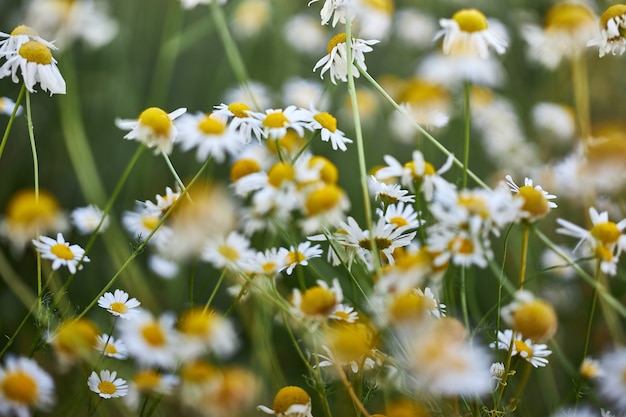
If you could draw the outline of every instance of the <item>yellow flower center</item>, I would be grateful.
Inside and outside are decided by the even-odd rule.
[[[268,173],[268,180],[269,184],[277,188],[280,187],[283,182],[288,181],[292,181],[295,177],[295,171],[294,167],[290,164],[285,162],[280,162],[273,165],[270,169]]]
[[[336,166],[328,159],[322,156],[313,156],[309,161],[309,167],[320,167],[320,176],[323,181],[328,184],[333,184],[337,182],[338,176],[338,170]]]
[[[544,194],[540,191],[529,185],[526,185],[519,188],[518,194],[525,201],[521,209],[531,215],[532,217],[537,218],[545,216],[550,210],[549,203]]]
[[[117,390],[116,386],[111,382],[109,381],[101,381],[98,385],[98,389],[100,393],[105,394],[111,395],[115,393]]]
[[[55,198],[50,194],[46,192],[40,191],[38,203],[33,190],[22,190],[14,195],[8,204],[6,215],[8,222],[13,225],[25,226],[27,227],[50,221],[59,214],[60,210],[59,206]]]
[[[280,128],[284,127],[289,124],[289,120],[282,111],[275,111],[277,112],[272,112],[266,115],[262,123],[264,127],[271,128]]]
[[[420,295],[415,291],[409,291],[395,297],[389,307],[389,318],[392,323],[398,323],[418,320],[422,318],[426,312],[435,308],[434,303],[429,299]]]
[[[415,162],[411,161],[404,164],[404,167],[410,170],[411,173],[414,180],[421,180],[425,176],[431,176],[436,174],[436,170],[432,164],[428,162],[424,162],[424,170],[422,174],[416,172],[415,167]]]
[[[611,6],[601,15],[600,20],[600,29],[608,29],[608,21],[614,18],[619,17],[626,15],[626,4],[616,4]]]
[[[327,47],[327,51],[329,55],[335,47],[340,44],[346,42],[346,34],[345,32],[334,35],[328,43]]]
[[[188,335],[199,336],[207,335],[211,328],[212,318],[212,311],[206,311],[202,308],[197,308],[188,311],[183,315],[179,324],[179,328],[181,332]]]
[[[612,261],[614,256],[612,250],[604,245],[597,245],[595,248],[595,256],[599,259],[606,262],[610,262]]]
[[[421,105],[425,103],[437,100],[448,100],[448,94],[444,87],[438,84],[436,84],[420,79],[414,78],[404,87],[399,96],[399,102],[404,103],[403,102]]]
[[[404,269],[417,268],[429,268],[432,261],[432,255],[428,252],[427,247],[424,246],[415,252],[410,253],[406,253],[399,252],[403,254],[398,256],[394,253],[395,262],[396,267]]]
[[[2,382],[1,388],[4,395],[8,400],[26,405],[34,405],[36,402],[38,394],[38,387],[36,381],[29,375],[21,371],[15,371],[7,374]]]
[[[316,286],[311,288],[304,292],[300,305],[300,309],[304,314],[313,316],[318,315],[328,316],[332,311],[332,310],[337,304],[336,295],[330,290],[320,286]]]
[[[451,18],[456,21],[459,27],[462,31],[470,33],[482,31],[486,30],[488,27],[488,22],[486,18],[483,13],[476,9],[463,9],[456,12]]]
[[[140,114],[139,119],[139,123],[152,129],[156,135],[163,136],[167,136],[170,132],[172,126],[172,122],[167,113],[161,109],[156,107],[152,107],[145,110]]]
[[[455,253],[466,255],[471,255],[474,251],[474,246],[473,242],[469,239],[465,237],[461,236],[457,236],[450,241],[448,246],[449,250]]]
[[[262,265],[263,272],[266,274],[270,274],[275,272],[277,265],[275,262],[267,262]]]
[[[394,5],[393,0],[365,0],[365,3],[369,5],[378,10],[387,14],[392,14],[394,10]]]
[[[52,342],[54,347],[61,353],[73,355],[91,353],[93,347],[97,345],[97,336],[99,332],[98,328],[90,321],[86,319],[81,319],[63,322],[60,326]]]
[[[105,354],[110,355],[114,355],[118,353],[118,352],[117,348],[110,342],[106,344],[104,351]]]
[[[207,135],[219,135],[223,133],[226,129],[226,124],[219,120],[211,117],[210,114],[207,114],[206,117],[201,120],[198,125],[198,129]]]
[[[230,177],[233,182],[253,173],[261,171],[261,166],[256,160],[247,158],[242,158],[233,163],[230,170]]]
[[[209,380],[216,375],[217,371],[213,366],[205,362],[200,361],[196,361],[191,363],[187,365],[182,369],[181,376],[183,380],[189,382],[198,384],[205,382]]]
[[[68,245],[66,244],[57,243],[50,248],[51,253],[53,254],[58,258],[66,260],[71,260],[75,257]]]
[[[39,33],[30,27],[25,25],[19,25],[11,31],[10,35],[13,36],[23,35],[27,35],[32,37],[39,36]]]
[[[333,134],[336,130],[337,126],[337,122],[336,118],[327,112],[321,112],[314,115],[314,119],[324,128],[328,130]]]
[[[533,340],[543,340],[552,336],[556,331],[558,323],[558,319],[555,311],[552,306],[543,300],[536,299],[525,303],[518,307],[513,314],[513,330],[521,333],[524,338],[529,338]]]
[[[519,355],[526,359],[530,359],[533,355],[533,351],[532,350],[524,341],[520,340],[514,340],[514,345],[518,354]]]
[[[137,388],[140,392],[146,392],[154,389],[159,387],[161,380],[161,375],[154,370],[146,370],[138,373],[133,379],[134,382]]]
[[[228,110],[233,113],[235,117],[241,118],[245,118],[249,116],[248,115],[247,112],[251,110],[250,107],[243,103],[237,102],[233,103],[228,106]]]
[[[330,340],[329,346],[338,360],[343,361],[347,361],[358,360],[365,354],[369,353],[376,343],[375,336],[372,328],[363,322],[359,322],[351,323],[343,321],[336,321],[329,334]]]
[[[144,227],[149,230],[151,230],[155,229],[160,219],[160,217],[152,215],[145,215],[141,217],[141,222]]]
[[[600,242],[605,245],[611,245],[616,243],[621,235],[621,232],[618,227],[616,223],[608,221],[609,222],[602,222],[594,225],[590,231],[591,236]]]
[[[337,206],[343,194],[342,189],[333,184],[328,184],[311,192],[308,196],[305,205],[307,215],[312,216],[328,211]]]
[[[284,415],[289,408],[291,406],[295,404],[302,405],[306,405],[310,403],[311,399],[307,392],[301,388],[296,386],[286,386],[279,390],[274,399],[273,408],[276,415]]]
[[[158,322],[154,321],[144,326],[141,330],[141,334],[146,342],[153,347],[160,347],[166,344],[166,337],[163,331]]]
[[[114,302],[110,305],[109,309],[119,314],[124,314],[128,312],[128,308],[125,303],[119,302]]]
[[[346,320],[346,321],[350,319],[350,315],[348,312],[342,311],[338,311],[333,314],[336,318],[337,318],[341,320]]]
[[[290,154],[292,154],[303,147],[305,141],[303,137],[299,136],[297,132],[292,130],[288,130],[283,137],[276,139],[269,138],[266,142],[266,147],[271,153],[276,154],[277,152],[277,148],[281,149],[281,152],[285,151]]]
[[[47,65],[51,64],[52,60],[52,54],[50,50],[47,46],[40,42],[30,40],[21,46],[19,50],[19,54],[27,61],[42,65]]]
[[[478,195],[470,194],[466,194],[458,196],[458,203],[463,206],[467,209],[470,215],[477,215],[484,219],[489,218],[489,210],[486,202],[484,198]]]
[[[239,253],[237,250],[230,246],[226,245],[220,245],[218,249],[218,251],[223,257],[232,262],[233,262],[239,259]]]
[[[554,5],[548,12],[545,19],[545,24],[546,30],[565,30],[573,33],[582,26],[595,23],[595,18],[593,12],[586,6],[582,4],[564,2]]]
[[[377,237],[374,240],[376,247],[379,251],[382,250],[386,249],[391,246],[393,242],[390,239]],[[358,242],[359,246],[363,248],[368,250],[372,250],[371,240],[369,239],[363,239]]]
[[[408,225],[408,221],[403,217],[399,216],[393,216],[389,221],[389,223],[396,225],[396,227],[400,227],[407,226]]]
[[[291,251],[287,254],[286,259],[287,257],[287,264],[289,265],[301,262],[305,260],[306,259],[305,255],[301,252],[296,250],[297,251]]]

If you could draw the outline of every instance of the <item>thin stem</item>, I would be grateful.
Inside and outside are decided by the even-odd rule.
[[[10,132],[19,108],[19,106],[23,98],[26,91],[26,85],[23,83],[17,98],[12,112],[6,127],[2,140],[0,144],[0,158],[2,157],[4,149],[6,145],[8,138]]]
[[[463,168],[462,187],[465,188],[467,187],[467,175],[469,164],[470,135],[470,131],[471,111],[470,107],[471,99],[471,86],[470,82],[465,83],[464,91],[465,120],[464,143]]]
[[[222,272],[211,294],[204,307],[204,312],[206,312],[209,308],[215,296],[225,277],[227,268],[225,267],[222,271]]]
[[[333,363],[342,382],[352,400],[354,405],[358,408],[365,417],[371,417],[371,416],[361,401],[356,394],[352,386],[346,377],[344,369],[341,366],[335,359],[331,362]]]
[[[467,284],[466,267],[462,265],[461,270],[461,281],[460,285],[461,299],[461,308],[465,326],[468,332],[470,328],[469,316],[467,301]]]
[[[524,286],[526,271],[527,260],[528,250],[529,234],[530,230],[528,222],[524,222],[524,226],[522,238],[522,248],[520,264],[519,289],[522,290]]]
[[[586,143],[590,136],[590,119],[588,82],[586,62],[583,54],[579,52],[571,61],[571,65],[573,89],[576,114],[580,131],[580,136]]]

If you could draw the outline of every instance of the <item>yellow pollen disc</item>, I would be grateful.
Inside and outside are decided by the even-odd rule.
[[[285,162],[280,162],[273,165],[270,169],[268,173],[268,183],[277,188],[285,181],[292,181],[295,177],[295,171],[294,167],[290,164]]]
[[[403,217],[399,216],[395,216],[389,220],[389,223],[396,225],[396,227],[400,227],[407,226],[408,225],[408,221]]]
[[[305,260],[305,256],[302,252],[296,251],[290,251],[287,255],[287,263],[288,265],[298,263],[304,260]]]
[[[586,5],[575,3],[564,2],[555,5],[548,11],[545,20],[545,26],[547,30],[565,30],[573,33],[582,26],[595,23],[595,18],[593,13]]]
[[[280,128],[284,127],[289,124],[289,120],[282,111],[278,111],[267,114],[262,123],[264,127],[271,128]]]
[[[391,246],[393,242],[386,238],[375,237],[374,240],[376,247],[379,251],[386,249]],[[363,239],[358,242],[359,246],[363,248],[368,250],[372,250],[371,243],[370,239]]]
[[[2,382],[1,389],[4,395],[8,400],[25,405],[33,405],[36,403],[38,391],[38,387],[35,380],[29,375],[21,371],[11,372],[7,374]]]
[[[558,323],[558,319],[555,311],[551,305],[541,299],[536,299],[523,304],[514,311],[513,316],[513,330],[521,333],[524,338],[528,338],[534,340],[543,340],[552,336],[556,331]]]
[[[333,134],[336,130],[337,126],[337,122],[336,118],[327,112],[321,112],[314,115],[314,119],[324,128],[328,130]]]
[[[387,14],[392,14],[394,10],[394,5],[393,0],[365,0],[365,3],[380,11],[381,11]]]
[[[207,135],[219,135],[223,133],[226,129],[226,124],[219,120],[210,117],[210,114],[207,114],[205,118],[200,121],[198,125],[198,129]]]
[[[110,305],[109,309],[115,312],[120,314],[124,314],[128,312],[128,307],[124,304],[126,303],[118,302],[114,302]]]
[[[172,126],[172,122],[167,113],[161,109],[156,107],[152,107],[145,110],[140,114],[139,118],[139,122],[143,125],[149,127],[153,130],[156,135],[167,136],[170,132]]]
[[[12,36],[23,35],[27,35],[32,37],[39,36],[39,33],[30,27],[25,25],[19,25],[11,31],[10,35]]]
[[[144,227],[149,230],[153,230],[157,225],[161,217],[149,215],[145,215],[141,217],[141,222]]]
[[[103,394],[107,394],[111,395],[115,393],[117,390],[116,386],[111,382],[107,381],[103,381],[98,384],[98,388],[99,392]]]
[[[228,110],[233,113],[235,117],[242,118],[248,117],[248,116],[247,112],[251,110],[250,107],[243,103],[242,103],[236,102],[238,103],[233,103],[228,106]]]
[[[473,242],[469,239],[459,236],[451,240],[449,244],[449,249],[454,252],[464,255],[471,255],[474,251],[474,246]]]
[[[55,349],[65,354],[73,355],[91,353],[93,347],[97,345],[97,336],[99,332],[98,328],[90,321],[86,319],[81,319],[63,322],[60,326],[52,343]]]
[[[428,308],[425,302],[426,301],[425,297],[421,296],[415,291],[409,291],[399,295],[394,298],[389,307],[389,318],[392,323],[399,323],[409,321],[418,320],[423,317]]]
[[[191,363],[187,365],[182,369],[181,376],[183,380],[193,383],[202,383],[207,381],[211,378],[216,375],[217,371],[214,367],[205,362],[197,361]]]
[[[267,262],[263,264],[262,267],[264,273],[269,274],[275,272],[277,265],[276,263],[272,262]]]
[[[288,130],[283,137],[276,139],[269,138],[266,142],[266,148],[272,153],[276,155],[278,147],[283,153],[285,151],[290,154],[294,153],[303,147],[306,142],[304,138],[300,136],[296,131],[292,130]]]
[[[484,14],[476,9],[463,9],[456,12],[452,17],[458,24],[461,31],[470,33],[482,31],[488,29],[488,22]]]
[[[239,259],[239,252],[235,249],[230,246],[226,245],[220,245],[218,250],[221,255],[228,260],[233,262]]]
[[[528,359],[532,358],[533,354],[532,350],[524,341],[520,340],[515,340],[514,343],[516,349],[519,355],[527,359]]]
[[[150,346],[155,347],[160,347],[164,345],[166,341],[166,337],[163,331],[158,322],[153,322],[141,328],[141,334],[143,338]]]
[[[344,311],[338,311],[334,313],[334,316],[338,317],[341,320],[349,320],[350,318],[350,314]]]
[[[300,306],[300,310],[307,315],[329,315],[337,304],[336,297],[334,293],[323,287],[317,286],[309,289],[303,293]]]
[[[118,351],[114,345],[110,343],[107,343],[105,348],[104,350],[105,354],[110,355],[114,355],[118,353]]]
[[[351,323],[342,321],[336,324],[331,330],[330,339],[330,346],[335,356],[339,360],[346,361],[359,360],[362,355],[369,353],[375,344],[375,335],[371,327],[362,322]]]
[[[328,159],[322,156],[313,156],[309,161],[309,167],[321,167],[320,172],[320,176],[323,181],[328,184],[333,184],[337,182],[338,176],[338,170],[336,166]]]
[[[138,373],[133,379],[133,381],[139,391],[144,392],[154,389],[159,387],[161,380],[160,375],[154,370],[146,370]]]
[[[328,184],[311,192],[308,196],[305,205],[307,215],[312,216],[328,211],[337,206],[343,194],[342,189],[333,184]]]
[[[458,203],[466,208],[471,215],[478,215],[482,218],[485,219],[489,217],[489,210],[486,201],[480,196],[475,195],[471,194],[461,195],[458,198]]]
[[[212,313],[208,311],[205,312],[203,308],[196,308],[198,309],[193,309],[185,313],[181,319],[179,326],[180,331],[185,334],[190,335],[200,336],[208,334],[211,327],[212,317]]]
[[[52,63],[52,54],[50,50],[47,46],[40,42],[34,41],[28,41],[20,47],[19,51],[19,55],[23,57],[27,61],[42,65],[48,65]]]
[[[244,158],[245,159],[240,159],[233,163],[230,170],[230,177],[233,182],[253,173],[261,171],[261,166],[256,160]]]
[[[449,94],[443,86],[431,82],[416,78],[409,81],[400,94],[398,102],[405,102],[419,105],[434,101],[443,100],[447,101],[449,98]]]
[[[23,190],[17,193],[12,197],[7,206],[6,217],[9,223],[13,225],[18,225],[25,226],[34,225],[39,222],[43,222],[54,217],[59,213],[60,209],[56,199],[50,194],[40,190],[38,203],[34,191],[30,190]]]
[[[417,268],[429,268],[432,258],[426,247],[422,247],[416,252],[411,253],[407,253],[397,256],[394,252],[395,265],[400,268],[404,269]]]
[[[347,42],[346,41],[346,33],[344,32],[345,33],[340,33],[333,36],[329,42],[328,41],[327,50],[328,54],[330,54],[335,47],[339,44]]]
[[[68,245],[66,244],[57,243],[50,248],[51,253],[53,254],[58,258],[66,260],[71,260],[75,257]]]
[[[616,4],[611,6],[601,15],[600,20],[600,29],[608,29],[608,21],[616,17],[620,17],[621,16],[626,15],[626,4]]]
[[[544,194],[540,191],[529,185],[526,185],[519,188],[519,196],[523,198],[524,202],[522,206],[522,211],[528,212],[533,217],[544,217],[550,210],[549,203]]]
[[[583,378],[589,379],[593,379],[597,377],[600,370],[597,364],[593,361],[585,359],[580,367],[580,373]],[[623,374],[623,381],[626,381],[626,374]]]
[[[605,245],[610,245],[616,243],[621,235],[621,233],[616,223],[610,221],[599,223],[594,225],[590,231],[590,235],[600,242]]]
[[[306,405],[310,403],[311,399],[307,392],[301,388],[296,386],[286,386],[279,390],[274,399],[273,405],[273,409],[276,415],[284,414],[289,408],[291,406],[295,404],[302,405]]]
[[[614,254],[613,256],[613,251],[605,246],[600,244],[596,246],[595,251],[595,256],[599,259],[606,262],[610,262],[613,260]]]

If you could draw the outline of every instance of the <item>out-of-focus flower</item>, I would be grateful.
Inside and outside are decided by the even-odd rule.
[[[268,25],[271,20],[272,4],[266,0],[246,0],[239,3],[236,8],[232,17],[231,24],[234,36],[245,39],[255,37]]]
[[[24,357],[18,357],[8,356],[5,361],[4,366],[0,367],[0,414],[10,416],[17,416],[19,417],[30,416],[32,409],[43,410],[47,410],[55,403],[54,388],[54,382],[51,376],[44,370],[32,359]]]
[[[88,205],[90,206],[80,207],[75,209],[71,212],[70,217],[72,224],[78,229],[79,233],[83,235],[93,233],[101,222],[103,222],[97,232],[102,233],[108,227],[109,221],[108,216],[104,216],[104,212],[95,205]]]
[[[16,103],[11,99],[7,97],[0,97],[0,114],[4,114],[5,115],[10,116],[14,110],[15,106]],[[16,112],[16,116],[20,116],[23,112],[23,108],[20,104]]]
[[[313,56],[318,55],[323,49],[326,44],[326,35],[323,29],[319,24],[319,21],[305,14],[298,14],[289,18],[284,25],[283,30],[285,41],[298,51]],[[311,103],[307,103],[301,105],[292,101],[286,101],[286,103],[292,103],[304,108]]]

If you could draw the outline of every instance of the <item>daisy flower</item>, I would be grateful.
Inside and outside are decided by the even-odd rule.
[[[263,405],[259,405],[257,409],[266,413],[275,415],[278,417],[313,417],[311,413],[312,406],[309,394],[301,388],[296,386],[285,386],[278,391],[274,398],[272,409]]]
[[[356,322],[359,318],[359,314],[353,307],[343,304],[338,304],[335,308],[333,312],[329,316],[330,320],[331,319],[348,322],[348,323],[352,323]]]
[[[252,115],[252,110],[248,105],[242,102],[233,102],[228,105],[223,103],[214,107],[213,115],[217,117],[227,117],[229,120],[229,127],[240,133],[243,138],[245,143],[249,143],[253,137],[260,141],[263,134],[263,129]]]
[[[243,136],[233,127],[226,122],[227,118],[210,113],[197,113],[192,115],[188,113],[179,118],[175,124],[179,131],[179,142],[182,150],[187,151],[196,147],[196,159],[200,162],[204,162],[208,157],[212,157],[216,162],[220,163],[224,162],[226,155],[234,156],[240,152],[245,143]]]
[[[97,232],[102,233],[108,227],[109,221],[108,215],[103,218],[104,212],[93,204],[85,207],[80,207],[73,210],[70,215],[71,223],[77,228],[79,233],[84,235],[93,233],[102,220],[102,223]]]
[[[214,353],[221,358],[226,358],[233,354],[239,345],[238,339],[233,326],[231,322],[213,310],[204,310],[202,307],[189,309],[182,314],[178,323],[178,328],[181,338],[179,357],[186,361],[194,359],[209,351]]]
[[[318,61],[313,69],[314,73],[318,68],[321,68],[320,76],[323,80],[323,75],[330,70],[331,81],[336,85],[336,79],[347,83],[347,73],[348,69],[346,33],[339,33],[330,40],[327,47],[328,54]],[[352,73],[355,78],[360,77],[359,68],[366,72],[367,69],[364,54],[373,50],[371,46],[380,42],[377,40],[366,40],[351,38],[352,58]]]
[[[153,369],[139,370],[129,382],[128,394],[124,399],[125,403],[133,408],[137,408],[141,405],[142,394],[148,394],[171,395],[176,387],[179,383],[179,377],[175,375],[160,372]]]
[[[557,329],[558,325],[558,318],[553,306],[546,301],[535,297],[530,291],[524,290],[518,290],[514,295],[514,299],[510,304],[506,305],[501,308],[501,315],[505,322],[524,337],[534,340],[544,340],[553,336]]]
[[[156,194],[156,204],[149,200],[142,203],[148,212],[157,213],[164,213],[170,209],[170,208],[177,200],[180,197],[181,193],[180,191],[175,191],[170,187],[166,187],[166,191],[165,195]]]
[[[498,338],[497,342],[491,342],[490,347],[494,349],[511,350],[511,356],[519,355],[522,358],[530,363],[534,368],[547,366],[548,362],[547,357],[553,352],[547,349],[547,345],[534,343],[531,339],[523,339],[521,334],[508,329],[503,332],[498,330]]]
[[[440,19],[439,23],[442,27],[442,30],[435,34],[435,40],[443,37],[443,50],[444,54],[453,54],[457,52],[462,52],[465,54],[476,55],[484,59],[489,58],[489,48],[493,48],[498,54],[503,54],[507,46],[507,42],[497,36],[493,31],[489,29],[489,24],[487,19],[478,9],[463,9],[456,12],[451,19]]]
[[[521,217],[532,221],[542,218],[548,214],[550,210],[557,207],[557,204],[549,200],[555,199],[556,196],[548,193],[539,185],[533,185],[533,180],[525,177],[524,186],[520,187],[516,184],[510,175],[506,175],[507,184],[515,195],[523,200],[523,204],[520,209],[520,213]]]
[[[354,7],[354,0],[326,0],[321,10],[320,14],[322,26],[328,24],[332,20],[332,26],[335,27],[337,23],[345,24],[347,19],[353,20],[355,12]],[[311,0],[308,4],[309,5],[319,0]]]
[[[626,348],[621,347],[616,350],[604,354],[600,360],[600,365],[605,373],[595,381],[602,396],[608,399],[614,403],[616,408],[622,413],[626,412],[626,396],[623,395],[626,390],[626,382],[623,377],[626,372]]]
[[[125,345],[121,340],[117,340],[112,336],[105,334],[97,336],[97,341],[95,347],[96,351],[100,352],[105,356],[114,358],[122,360],[128,358],[128,351]]]
[[[226,236],[219,239],[210,240],[206,245],[201,255],[201,259],[211,264],[216,268],[220,269],[226,267],[242,270],[248,270],[256,252],[250,248],[250,240],[237,232],[233,231]]]
[[[51,376],[38,365],[34,360],[24,357],[19,357],[7,356],[4,366],[0,367],[0,414],[10,416],[26,417],[31,416],[31,409],[47,410],[55,403],[54,391],[54,382]]]
[[[96,393],[101,397],[105,399],[116,398],[125,396],[128,392],[128,386],[125,380],[121,378],[117,378],[117,371],[101,370],[99,375],[93,370],[88,379],[88,386],[90,390]]]
[[[286,248],[280,248],[279,252],[284,259],[283,266],[279,271],[284,271],[290,276],[297,265],[307,266],[310,259],[320,257],[323,252],[318,244],[311,246],[311,242],[307,241],[298,244],[297,247],[291,246],[288,251]]]
[[[411,203],[415,201],[415,197],[408,190],[402,189],[401,185],[397,184],[389,184],[377,180],[374,176],[370,176],[368,181],[370,192],[374,197],[375,201],[380,199],[384,206],[400,203]]]
[[[626,218],[616,223],[608,220],[608,212],[599,213],[595,208],[591,207],[589,210],[592,226],[590,230],[584,229],[564,219],[557,219],[557,221],[562,227],[557,229],[557,233],[575,237],[580,239],[574,250],[575,251],[584,244],[584,250],[599,260],[601,264],[601,270],[608,275],[615,275],[617,272],[617,264],[620,254],[626,247],[626,236],[622,233],[626,227]]]
[[[150,148],[155,147],[155,153],[161,152],[167,155],[171,153],[178,133],[173,121],[185,113],[187,108],[180,108],[168,114],[162,109],[156,107],[152,107],[143,111],[136,120],[130,119],[116,119],[115,123],[118,128],[130,131],[123,137],[128,140],[136,140],[143,143]]]
[[[453,264],[466,267],[473,265],[483,268],[488,265],[488,260],[492,258],[493,254],[489,246],[489,241],[483,238],[475,232],[471,233],[465,230],[450,229],[443,225],[439,224],[429,228],[427,240],[430,251],[437,254],[433,262],[434,266],[445,266],[450,260]]]
[[[55,50],[58,48],[51,42],[49,42],[40,37],[39,33],[31,27],[24,25],[20,25],[16,27],[9,33],[0,32],[0,56],[4,56],[17,53],[22,45],[32,40],[42,43],[50,49]]]
[[[140,202],[137,202],[135,211],[125,211],[122,216],[122,223],[128,232],[130,232],[136,240],[144,241],[152,232],[151,244],[158,246],[164,241],[171,239],[172,231],[168,226],[162,224],[156,229],[162,216],[162,212],[152,203],[148,204]]]
[[[602,57],[608,53],[617,54],[622,55],[626,50],[626,38],[623,34],[626,27],[626,5],[622,4],[616,4],[611,6],[601,15],[599,24],[601,33],[599,37],[588,41],[587,46],[597,46],[599,49],[599,56]]]
[[[407,227],[410,229],[414,229],[426,222],[423,220],[418,220],[418,212],[415,211],[413,205],[402,202],[397,202],[399,203],[387,205],[384,211],[378,207],[376,211],[379,216],[384,218],[390,224],[395,225],[395,227]]]
[[[294,288],[292,293],[291,302],[295,309],[296,313],[315,320],[324,320],[334,313],[343,300],[343,294],[342,289],[337,279],[334,279],[331,287],[325,282],[321,280],[316,281],[318,285],[309,288],[303,292],[298,289]]]
[[[343,131],[337,129],[337,121],[334,116],[327,112],[320,112],[311,105],[310,112],[308,115],[312,116],[309,122],[309,128],[312,130],[319,130],[320,132],[322,141],[327,142],[330,140],[333,150],[347,151],[347,146],[345,145],[354,142],[350,139],[346,138]]]
[[[62,369],[66,369],[80,359],[91,360],[94,356],[94,348],[97,343],[97,336],[101,333],[96,325],[91,321],[82,317],[81,319],[72,319],[63,321],[55,331],[50,331],[45,339],[54,349],[57,359]]]
[[[32,243],[44,259],[49,259],[53,261],[52,266],[52,270],[57,270],[62,266],[66,266],[71,274],[75,274],[78,270],[82,269],[83,264],[91,260],[86,256],[83,248],[76,244],[72,245],[65,241],[62,233],[57,233],[57,240],[44,236],[40,236],[38,240],[33,240]]]
[[[307,126],[307,121],[311,118],[308,111],[292,105],[282,109],[269,109],[262,113],[252,113],[252,117],[257,120],[256,124],[263,129],[263,137],[271,139],[279,139],[286,135],[288,129],[292,129],[297,132],[299,136],[304,136],[304,130]]]
[[[107,292],[98,299],[98,306],[103,308],[115,316],[125,319],[131,319],[139,314],[138,308],[141,303],[137,299],[133,298],[129,299],[129,294],[122,290],[116,289],[113,293]]]

